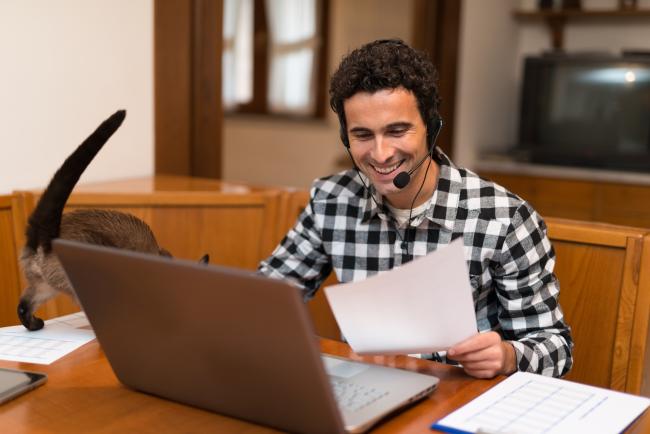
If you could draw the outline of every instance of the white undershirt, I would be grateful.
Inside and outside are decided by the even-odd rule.
[[[422,204],[416,207],[412,211],[409,209],[400,209],[392,207],[390,204],[386,204],[392,215],[396,221],[398,227],[403,228],[407,226],[410,215],[412,221],[417,220],[421,215],[425,213],[430,204],[430,199]]]

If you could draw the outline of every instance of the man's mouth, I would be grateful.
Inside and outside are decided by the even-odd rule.
[[[394,164],[389,166],[381,167],[370,164],[371,167],[378,173],[382,175],[387,175],[392,173],[393,172],[403,164],[404,160],[400,160],[400,161]]]

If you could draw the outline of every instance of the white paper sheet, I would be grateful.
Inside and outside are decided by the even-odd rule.
[[[650,399],[534,374],[522,372],[517,372],[464,406],[435,423],[432,428],[448,432],[487,433],[549,434],[600,433],[620,433],[639,416],[650,404]]]
[[[80,312],[45,321],[45,327],[38,331],[30,332],[22,326],[13,326],[0,328],[0,359],[12,361],[42,364],[50,364],[55,361],[95,338],[95,335],[84,313]]]
[[[463,248],[463,241],[459,239],[445,247],[394,269],[358,282],[336,285],[325,288],[325,292],[341,331],[354,351],[359,354],[404,354],[437,352],[444,350],[477,333],[477,327],[471,288]]]

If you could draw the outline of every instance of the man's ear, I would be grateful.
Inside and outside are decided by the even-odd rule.
[[[205,254],[199,259],[199,263],[206,264],[210,263],[209,262],[209,254]]]

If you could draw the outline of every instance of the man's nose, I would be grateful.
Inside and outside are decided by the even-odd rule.
[[[372,159],[378,163],[383,163],[388,161],[393,156],[394,150],[388,141],[381,135],[377,135],[375,138],[375,142],[373,147],[371,151],[371,155]]]

